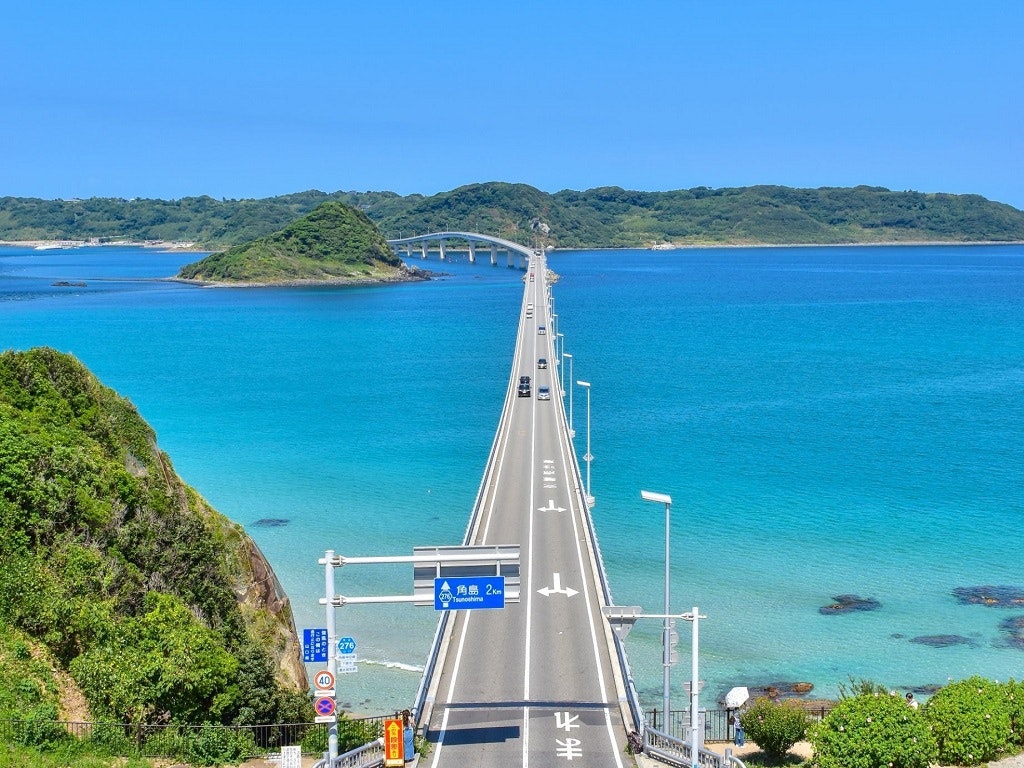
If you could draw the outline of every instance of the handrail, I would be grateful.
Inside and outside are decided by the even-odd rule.
[[[332,761],[328,758],[322,758],[314,763],[312,768],[352,768],[372,768],[383,765],[384,759],[384,738],[379,738],[374,741],[338,756]]]
[[[647,726],[644,731],[644,753],[662,762],[686,768],[693,766],[691,745],[681,740]],[[745,768],[742,762],[731,755],[731,751],[727,751],[727,755],[723,756],[709,750],[698,748],[698,757],[696,765],[706,768],[728,768],[729,764],[734,764],[741,768]]]

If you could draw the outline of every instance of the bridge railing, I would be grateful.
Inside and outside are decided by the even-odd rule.
[[[720,755],[712,751],[698,748],[696,764],[692,760],[692,750],[690,744],[649,727],[644,730],[644,743],[643,750],[645,754],[661,762],[681,768],[689,768],[695,764],[704,768],[728,768],[732,766],[739,768],[745,768],[744,762],[731,754],[731,750],[727,749],[725,755]]]
[[[384,764],[384,739],[381,738],[336,757],[333,761],[325,757],[315,762],[311,768],[375,768]]]

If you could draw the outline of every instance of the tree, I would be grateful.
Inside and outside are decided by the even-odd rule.
[[[808,715],[798,702],[790,701],[778,703],[763,697],[757,699],[753,705],[740,715],[740,722],[748,738],[752,740],[771,758],[775,760],[781,759],[797,742],[804,738],[809,722]]]

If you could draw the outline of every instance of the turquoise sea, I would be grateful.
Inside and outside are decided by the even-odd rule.
[[[593,515],[615,601],[660,613],[663,600],[664,509],[640,500],[640,489],[672,494],[672,604],[678,611],[701,608],[700,672],[714,696],[735,686],[809,680],[816,696],[832,696],[852,675],[896,688],[943,684],[976,673],[997,679],[1024,678],[1024,640],[1001,629],[1020,609],[958,604],[955,587],[1024,584],[1024,245],[758,248],[554,252],[555,308],[576,378],[592,382]],[[481,477],[508,382],[523,273],[485,264],[427,262],[448,276],[430,283],[354,288],[206,289],[161,280],[198,255],[116,247],[42,251],[0,247],[0,350],[46,345],[75,354],[108,385],[136,403],[183,478],[225,514],[244,525],[266,553],[291,597],[300,629],[324,624],[322,554],[408,554],[415,545],[460,543]],[[339,628],[356,639],[360,671],[341,680],[338,693],[349,710],[377,714],[409,705],[436,620],[430,608],[349,606],[339,611]],[[639,622],[626,643],[644,705],[661,706],[660,622]],[[407,593],[412,587],[408,566],[349,566],[337,572],[337,592],[352,595]],[[875,611],[823,616],[819,609],[845,593],[880,601]],[[680,664],[672,671],[677,703],[689,673],[689,626],[681,623]],[[573,401],[578,455],[585,448],[585,393],[577,388]],[[940,634],[960,639],[946,648],[911,641]]]

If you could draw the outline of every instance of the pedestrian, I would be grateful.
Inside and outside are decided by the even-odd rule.
[[[407,709],[402,712],[403,720],[403,750],[404,762],[407,764],[413,761],[416,756],[415,745],[415,725],[410,710]]]
[[[743,747],[745,743],[745,735],[741,721],[739,711],[730,716],[730,723],[734,725],[734,745],[738,747]]]
[[[913,709],[917,709],[919,705],[912,692],[908,692],[906,695],[906,703]]]

